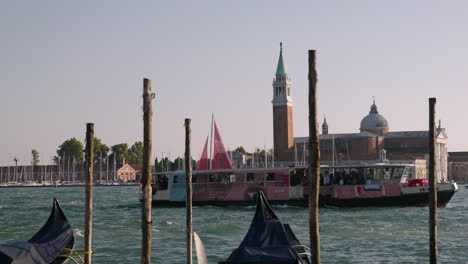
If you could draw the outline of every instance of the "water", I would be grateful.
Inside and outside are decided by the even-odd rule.
[[[428,263],[429,258],[428,207],[360,208],[348,209],[320,208],[321,256],[322,263]],[[95,187],[93,238],[93,263],[139,263],[141,243],[141,210],[138,201],[138,187],[132,186]],[[63,187],[59,188],[0,188],[0,239],[2,243],[18,240],[27,240],[42,226],[49,214],[53,197],[57,197],[75,231],[77,243],[76,248],[83,249],[84,219],[84,187]],[[208,207],[194,207],[193,212],[193,230],[198,233],[205,245],[209,263],[216,263],[226,258],[241,242],[252,220],[255,208],[251,206],[230,208]],[[447,207],[438,209],[439,263],[468,263],[468,190],[462,185]],[[185,263],[185,208],[155,208],[153,214],[153,263]],[[283,222],[289,223],[301,242],[308,245],[308,212],[306,208],[278,206],[273,208]]]

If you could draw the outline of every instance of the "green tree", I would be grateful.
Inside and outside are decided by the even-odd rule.
[[[256,148],[255,153],[257,155],[263,155],[264,157],[265,153],[265,149]]]
[[[130,159],[130,153],[128,148],[128,144],[124,143],[120,143],[122,144],[117,144],[112,146],[111,149],[113,153],[112,156],[113,159],[115,156],[116,162],[119,166],[121,166],[123,165],[124,158],[127,164]]]
[[[84,154],[83,156],[84,151],[83,144],[75,138],[70,138],[62,143],[59,147],[57,151],[57,156],[54,157],[55,164],[56,163],[62,163],[69,159],[73,160],[74,158],[75,164],[82,164],[84,159]]]
[[[194,171],[197,167],[198,163],[197,161],[193,159],[193,156],[192,158],[192,168]]]
[[[176,170],[180,170],[184,169],[184,159],[179,157],[178,157],[173,161],[175,162],[171,163],[171,169],[172,171]]]
[[[31,153],[32,153],[32,163],[34,166],[39,164],[40,160],[39,159],[39,152],[37,150],[33,149]]]
[[[109,148],[106,144],[102,143],[101,139],[100,139],[96,137],[94,139],[94,162],[97,163],[98,163],[102,153],[102,158],[105,163],[107,163],[108,157]]]
[[[154,161],[155,169],[156,167],[156,172],[161,172],[162,170],[162,163],[160,162],[159,161],[157,157],[156,157]]]
[[[143,164],[143,143],[140,141],[136,142],[130,147],[129,153],[130,151],[130,156],[129,163],[132,164]]]
[[[234,151],[235,152],[239,152],[245,155],[247,154],[247,153],[243,146],[241,146],[237,147]]]

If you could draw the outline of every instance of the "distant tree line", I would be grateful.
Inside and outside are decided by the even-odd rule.
[[[120,167],[126,163],[136,165],[143,165],[143,144],[140,140],[130,146],[126,143],[115,144],[110,147],[103,143],[100,138],[94,137],[94,160],[95,164],[101,163],[105,166],[108,162],[111,167],[115,162],[117,167]],[[79,165],[84,163],[84,144],[75,138],[71,138],[66,140],[58,147],[56,156],[52,157],[55,164],[62,164],[70,162]],[[157,171],[171,171],[185,168],[184,167],[184,160],[180,156],[170,161],[168,157],[164,157],[160,160],[155,157],[154,164]],[[39,162],[39,154],[36,150],[32,150],[33,162]],[[197,162],[194,159],[192,165],[196,169]]]
[[[94,160],[95,164],[101,163],[105,166],[108,162],[111,167],[115,163],[117,167],[121,167],[125,163],[136,165],[142,165],[143,161],[143,143],[139,140],[129,147],[127,143],[122,143],[113,145],[110,147],[103,143],[101,139],[94,137]],[[57,153],[53,158],[53,162],[56,164],[61,164],[70,163],[80,165],[84,163],[84,144],[75,138],[73,137],[66,140],[57,148]],[[157,171],[167,171],[182,170],[185,166],[183,158],[178,157],[171,161],[168,157],[161,157],[160,159],[156,157],[153,164]],[[254,152],[250,153],[245,150],[243,146],[239,146],[233,152],[239,152],[245,155],[250,155],[254,154],[264,156],[266,151],[263,149],[256,148]],[[38,165],[40,161],[39,158],[39,152],[34,149],[31,152],[33,165]],[[192,158],[192,168],[196,169],[198,162]],[[270,157],[272,149],[268,149],[266,154]]]

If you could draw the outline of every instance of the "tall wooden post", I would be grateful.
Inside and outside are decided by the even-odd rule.
[[[191,126],[190,128],[191,119],[186,118],[185,121],[185,161],[186,183],[186,225],[187,231],[186,229],[187,249],[187,264],[192,264],[192,165],[190,145],[191,143]]]
[[[435,177],[435,168],[436,164],[435,153],[435,110],[436,98],[429,98],[429,222],[430,244],[430,264],[436,264],[438,261],[437,234],[437,185]]]
[[[142,251],[141,264],[147,264],[151,263],[152,228],[152,184],[151,161],[152,137],[151,139],[152,127],[152,108],[151,101],[153,96],[151,92],[151,80],[145,78],[143,81],[143,109],[144,113],[143,117],[144,121],[144,134],[143,157],[142,180],[141,180],[143,191],[142,220]]]
[[[86,138],[85,160],[86,174],[86,191],[85,214],[85,252],[92,252],[92,229],[93,207],[93,186],[94,156],[94,123],[87,123]],[[87,254],[85,258],[85,264],[92,264],[92,254]]]
[[[320,264],[320,243],[319,220],[319,212],[318,208],[319,202],[320,174],[320,149],[317,123],[317,74],[315,66],[316,56],[316,50],[308,50],[309,71],[308,75],[309,83],[309,179],[310,183],[309,206],[309,223],[312,264]]]

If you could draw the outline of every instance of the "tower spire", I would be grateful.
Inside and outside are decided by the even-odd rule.
[[[282,51],[282,42],[280,42],[280,53],[278,63],[276,74],[286,74],[286,67],[284,63]]]
[[[328,134],[328,124],[326,120],[326,115],[324,118],[324,121],[322,125],[322,134],[324,135]]]
[[[369,113],[370,114],[377,114],[379,113],[377,109],[377,107],[375,103],[375,97],[373,97],[373,104],[371,105],[371,109]]]
[[[294,145],[293,130],[293,121],[292,117],[293,107],[293,103],[291,93],[291,81],[287,73],[282,51],[282,43],[280,43],[280,53],[275,77],[273,80],[273,98],[272,102],[273,106],[273,119],[274,155],[275,161],[289,161],[291,157],[288,154]]]

